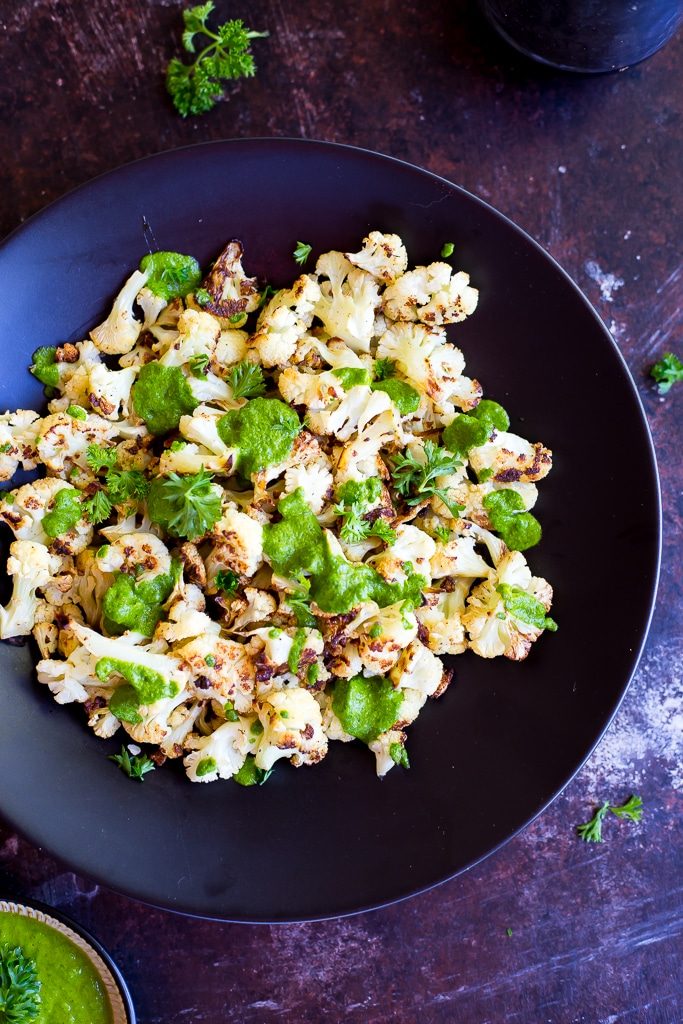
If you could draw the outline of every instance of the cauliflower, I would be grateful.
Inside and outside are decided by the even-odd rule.
[[[400,730],[392,729],[380,735],[368,744],[370,750],[375,754],[376,760],[376,768],[377,776],[381,778],[385,776],[397,763],[392,756],[392,748],[396,749],[396,746],[403,748],[405,743],[406,734]]]
[[[175,709],[184,703],[188,697],[188,693],[182,690],[171,697],[166,697],[147,705],[141,705],[137,708],[137,712],[142,721],[133,723],[123,722],[123,728],[136,743],[150,743],[161,744],[171,731],[170,719]]]
[[[36,441],[40,418],[33,410],[19,410],[15,412],[6,412],[0,415],[0,481],[11,480],[20,464],[24,470],[31,470],[36,467],[37,459]]]
[[[295,766],[318,763],[326,755],[328,746],[327,737],[323,731],[321,709],[311,692],[300,687],[271,691],[257,702],[258,717],[263,727],[263,733],[256,752],[255,761],[257,767],[268,771],[282,757],[290,758]]]
[[[99,350],[105,354],[112,355],[127,353],[134,347],[142,328],[142,323],[135,318],[133,307],[138,294],[146,283],[149,273],[137,270],[130,276],[115,299],[111,312],[105,321],[90,332],[90,336]]]
[[[77,419],[62,412],[48,415],[41,420],[37,440],[37,449],[40,460],[52,472],[59,473],[76,466],[83,470],[88,470],[86,455],[88,446],[93,443],[101,445],[115,436],[117,431],[117,425],[95,414],[89,414],[85,420]]]
[[[358,640],[358,652],[365,675],[385,674],[397,664],[403,650],[411,644],[418,632],[418,625],[414,613],[401,601],[381,609],[363,623],[363,631]]]
[[[142,643],[146,639],[137,633],[126,633],[121,636],[113,638],[106,637],[80,623],[72,622],[71,628],[79,643],[92,655],[96,662],[105,659],[146,669],[160,676],[179,691],[184,690],[187,680],[187,675],[177,656],[159,653],[157,649],[158,645]]]
[[[12,597],[6,607],[0,607],[0,640],[29,634],[34,624],[39,601],[36,591],[46,586],[50,579],[59,570],[60,558],[50,554],[44,545],[26,540],[15,540],[10,546],[7,564],[7,573],[14,577]]]
[[[345,392],[340,380],[330,370],[319,374],[304,372],[290,366],[283,370],[278,379],[278,388],[284,399],[292,405],[303,405],[312,411],[322,411],[345,396]]]
[[[214,349],[210,365],[213,372],[220,374],[223,369],[245,359],[247,355],[247,335],[244,331],[233,329],[223,329]]]
[[[345,253],[346,259],[355,266],[369,273],[379,282],[385,284],[390,284],[406,272],[408,261],[407,253],[404,244],[399,236],[392,234],[383,234],[378,231],[372,231],[363,241],[361,250],[357,253]]]
[[[378,287],[372,275],[355,267],[342,253],[333,251],[321,255],[316,264],[316,274],[323,280],[320,286],[320,297],[315,306],[315,314],[322,322],[329,335],[339,338],[357,352],[369,352],[373,332],[375,313],[380,303]]]
[[[284,493],[291,493],[302,487],[305,499],[313,512],[318,515],[322,510],[325,501],[329,499],[332,493],[333,477],[328,465],[329,461],[324,455],[319,462],[310,464],[298,465],[288,467],[285,473],[285,482]]]
[[[155,638],[160,638],[171,644],[184,640],[203,636],[220,635],[220,625],[212,620],[205,612],[194,607],[194,602],[184,597],[174,602],[166,614],[167,621],[158,622],[155,632]]]
[[[228,567],[240,575],[252,577],[263,563],[263,528],[261,524],[246,514],[230,507],[216,523],[210,533],[214,546],[206,559],[206,568],[210,583],[214,580],[217,572]]]
[[[413,525],[402,524],[396,527],[396,539],[388,549],[368,560],[384,578],[392,582],[404,582],[407,577],[406,564],[410,565],[414,573],[424,576],[429,583],[431,579],[430,561],[436,552],[436,543],[428,534]]]
[[[493,570],[475,549],[477,542],[477,537],[471,534],[459,535],[455,534],[446,543],[438,542],[436,546],[436,550],[430,561],[432,579],[438,579],[454,576],[467,577],[471,579],[476,578],[488,577]]]
[[[174,299],[164,308],[154,324],[149,327],[149,332],[154,339],[153,350],[157,357],[166,352],[168,348],[172,346],[177,339],[179,334],[178,324],[180,316],[184,313],[184,307],[181,299]],[[121,365],[128,365],[129,356],[124,356],[120,361]]]
[[[102,691],[102,683],[95,674],[95,660],[86,648],[79,645],[71,652],[66,660],[54,660],[46,658],[38,662],[36,669],[38,681],[48,686],[56,702],[62,704],[75,702],[84,703],[94,689]],[[108,697],[112,691],[110,689],[105,691]]]
[[[512,660],[521,661],[527,656],[534,641],[539,638],[544,628],[555,629],[555,624],[541,613],[549,610],[552,600],[552,589],[546,581],[532,576],[523,555],[519,552],[507,552],[498,563],[496,575],[475,587],[468,598],[466,610],[462,616],[463,623],[468,632],[470,648],[481,657],[490,658],[502,655]],[[525,608],[518,603],[507,605],[504,597],[507,587],[522,597],[531,598],[541,614],[535,625],[519,614],[527,614]]]
[[[161,752],[170,758],[176,758],[182,756],[183,748],[187,741],[204,706],[202,702],[195,701],[189,704],[185,703],[178,706],[171,713],[168,719],[169,730],[159,744]]]
[[[171,556],[167,547],[155,534],[138,531],[120,535],[111,543],[100,549],[97,556],[97,564],[100,571],[108,573],[119,571],[135,577],[139,581],[150,580],[162,574],[170,574],[172,567]]]
[[[552,452],[539,442],[532,444],[516,434],[507,432],[498,432],[494,439],[481,446],[470,450],[469,459],[473,469],[479,476],[485,469],[493,482],[504,484],[516,482],[527,483],[541,480],[548,474],[552,466]]]
[[[42,525],[44,517],[52,506],[57,493],[64,489],[72,489],[68,482],[59,478],[47,478],[35,480],[18,488],[14,493],[14,501],[10,504],[3,503],[0,507],[0,517],[12,530],[16,539],[35,541],[48,547],[52,538],[47,535]]]
[[[276,611],[277,603],[274,597],[266,591],[248,586],[244,588],[243,595],[234,599],[230,604],[226,618],[229,623],[231,631],[238,631],[254,623],[269,622]]]
[[[218,431],[218,422],[223,414],[207,405],[199,405],[193,412],[191,416],[185,415],[180,418],[179,429],[183,437],[189,441],[203,446],[215,455],[225,456],[234,455],[235,450],[228,447],[221,438]]]
[[[196,474],[203,468],[210,473],[228,474],[231,470],[234,458],[233,454],[223,455],[214,455],[207,449],[197,444],[189,443],[182,447],[165,449],[160,456],[159,465],[159,473],[164,476],[173,472],[180,474]]]
[[[402,653],[398,663],[391,669],[390,677],[395,687],[399,689],[409,688],[433,697],[438,691],[442,692],[445,688],[444,681],[445,670],[442,661],[418,640],[414,640]]]
[[[136,297],[136,301],[142,310],[144,317],[141,330],[146,331],[154,325],[167,304],[167,299],[154,293],[147,286],[143,286]]]
[[[455,580],[455,589],[428,593],[426,595],[426,603],[415,611],[416,616],[420,625],[427,634],[426,644],[432,652],[438,655],[456,655],[464,652],[467,647],[467,641],[461,616],[465,609],[465,600],[471,585],[471,578]]]
[[[238,712],[245,713],[250,710],[255,684],[255,668],[248,648],[244,645],[215,634],[207,634],[195,638],[173,651],[181,661],[182,669],[191,677],[191,687],[196,697],[204,699],[232,700]]]
[[[117,370],[110,370],[102,363],[97,363],[90,368],[88,379],[88,399],[91,406],[103,417],[108,420],[116,420],[121,416],[125,418],[129,415],[131,389],[137,374],[137,369],[133,367]]]
[[[95,549],[87,548],[76,556],[71,597],[82,610],[89,625],[95,627],[100,627],[102,602],[106,592],[111,585],[114,579],[113,573],[104,571],[98,561]]]
[[[197,737],[192,735],[186,743],[194,749],[184,759],[184,764],[188,778],[194,782],[211,782],[219,778],[228,779],[238,772],[246,760],[249,744],[245,724],[240,721],[224,723],[208,736]]]
[[[207,313],[192,309],[188,309],[179,316],[177,323],[177,336],[166,349],[159,361],[162,365],[175,366],[180,366],[191,361],[194,357],[201,356],[213,357],[221,332],[219,321]]]
[[[247,278],[242,266],[243,248],[241,241],[231,240],[215,261],[202,286],[209,296],[209,301],[204,303],[202,308],[217,318],[224,327],[230,327],[241,314],[246,320],[246,314],[258,308],[260,297],[256,278]]]
[[[402,374],[415,386],[416,385],[427,394],[434,393],[435,398],[442,398],[447,394],[438,378],[438,362],[430,363],[436,353],[448,344],[443,329],[432,329],[422,324],[400,322],[390,325],[386,332],[379,338],[377,349],[377,358],[394,360]],[[452,353],[459,351],[449,345],[447,351],[451,359],[455,358]]]
[[[312,323],[315,306],[320,297],[320,289],[312,275],[302,275],[294,283],[291,289],[281,290],[273,297],[260,314],[256,331],[249,340],[249,346],[257,351],[260,362],[267,367],[285,367],[293,357],[298,343]]]
[[[385,289],[382,302],[383,313],[391,320],[406,321],[419,321],[432,325],[439,325],[460,322],[475,311],[478,299],[478,291],[469,286],[469,275],[463,272],[453,274],[450,264],[438,262],[425,266],[420,266],[406,273]]]

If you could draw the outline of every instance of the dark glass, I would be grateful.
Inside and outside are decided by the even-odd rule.
[[[481,0],[481,5],[488,19],[503,38],[527,56],[565,70],[598,73],[623,69],[652,55],[673,35],[683,16],[683,0]]]

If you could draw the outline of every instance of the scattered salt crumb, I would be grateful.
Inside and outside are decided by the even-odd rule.
[[[640,254],[637,254],[635,258],[639,261],[641,260],[641,258]]]
[[[559,165],[557,169],[559,174],[565,174],[567,170],[566,166],[562,165]]]
[[[621,143],[620,148],[622,151],[626,149],[626,144],[622,144]]]
[[[141,748],[137,745],[133,743],[127,745],[128,751],[135,756],[141,753]]]
[[[613,319],[611,319],[609,327],[610,332],[614,338],[618,341],[624,333],[625,329],[625,325],[618,322]]]
[[[591,279],[597,283],[600,289],[601,296],[604,301],[613,302],[613,293],[624,285],[624,280],[611,273],[603,271],[597,262],[593,261],[586,261],[584,265],[584,270]]]
[[[624,233],[623,238],[624,240],[628,240],[631,236],[633,232],[629,229]]]

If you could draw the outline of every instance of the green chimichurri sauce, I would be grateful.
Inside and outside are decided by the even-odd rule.
[[[10,912],[0,912],[0,943],[21,947],[25,955],[35,960],[38,976],[41,982],[41,1009],[35,1024],[112,1024],[113,1017],[107,993],[96,971],[84,953],[65,936],[39,921]]]

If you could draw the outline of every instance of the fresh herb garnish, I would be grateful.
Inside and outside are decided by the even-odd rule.
[[[428,439],[424,445],[424,462],[419,461],[411,451],[407,455],[399,454],[394,458],[392,476],[397,492],[405,498],[408,505],[414,506],[434,496],[438,496],[454,517],[458,516],[463,507],[450,499],[446,489],[436,485],[435,481],[437,477],[453,473],[461,464],[460,459]]]
[[[439,525],[433,528],[433,536],[443,544],[447,544],[450,539],[451,534],[451,530],[444,525]]]
[[[117,453],[115,448],[108,448],[92,443],[87,449],[86,460],[90,468],[95,472],[105,471],[104,489],[99,490],[82,503],[90,523],[97,524],[107,519],[110,515],[114,505],[120,505],[131,500],[139,501],[145,498],[149,489],[149,484],[142,472],[138,470],[124,470],[116,467]]]
[[[0,1024],[33,1024],[41,1011],[41,983],[38,977],[35,960],[26,956],[21,948],[5,944],[0,947]]]
[[[311,585],[310,580],[301,575],[297,579],[299,586],[293,591],[286,594],[286,601],[292,612],[299,627],[317,627],[317,622],[310,609],[310,604],[311,600],[310,593]]]
[[[259,299],[258,309],[263,308],[277,293],[279,291],[269,284],[266,284],[264,287]]]
[[[273,770],[272,768],[267,771],[256,766],[254,757],[251,755],[247,755],[245,762],[233,777],[234,781],[243,786],[260,785],[264,784],[270,776]]]
[[[110,755],[108,759],[114,761],[124,773],[126,773],[130,778],[137,779],[144,781],[144,775],[155,769],[155,765],[153,761],[144,754],[132,755],[126,747],[122,745],[120,754]]]
[[[207,25],[207,19],[214,9],[214,3],[210,1],[183,11],[184,30],[182,36],[182,44],[186,52],[196,54],[196,38],[203,36],[201,43],[205,44],[192,63],[186,64],[176,57],[171,60],[166,71],[166,87],[178,112],[184,117],[204,113],[212,109],[223,93],[222,82],[243,77],[252,77],[256,70],[251,48],[251,39],[267,37],[268,33],[249,30],[240,19],[231,19],[217,27],[215,33]]]
[[[233,392],[233,398],[237,399],[244,398],[252,398],[261,396],[265,393],[266,387],[261,365],[243,360],[232,367],[228,374],[228,380]]]
[[[216,586],[226,594],[231,595],[237,591],[239,583],[239,577],[233,570],[219,570],[216,575],[215,580]]]
[[[306,243],[297,240],[297,245],[293,253],[294,260],[302,267],[307,262],[312,250],[312,246]]]
[[[443,246],[440,254],[442,258],[449,258],[453,254],[455,247],[453,242],[446,242]]]
[[[191,358],[189,361],[190,370],[193,376],[198,379],[203,380],[207,380],[207,370],[209,363],[209,356],[206,354],[200,354]]]
[[[340,536],[343,541],[349,544],[358,543],[371,536],[376,536],[390,545],[396,540],[396,532],[381,518],[371,521],[364,517],[367,507],[365,503],[356,500],[347,505],[344,501],[334,507],[335,513],[343,519],[343,524],[340,530]]]
[[[114,467],[117,461],[117,451],[113,448],[106,448],[97,444],[90,444],[87,449],[86,456],[86,460],[89,467],[95,472]]]
[[[96,525],[108,519],[111,514],[113,506],[106,494],[103,490],[99,490],[83,502],[83,507],[88,519],[91,524]]]
[[[408,754],[405,746],[401,743],[396,742],[389,745],[389,755],[394,763],[405,768],[409,768],[410,764]]]
[[[374,376],[377,381],[381,381],[395,378],[396,372],[396,361],[390,358],[382,358],[375,361],[374,366]]]
[[[641,797],[632,795],[623,805],[610,805],[608,801],[603,802],[589,821],[578,826],[576,830],[580,838],[586,842],[602,842],[602,824],[604,819],[610,811],[619,818],[625,818],[636,823],[641,820],[643,812],[643,806]]]
[[[666,395],[674,384],[683,381],[683,364],[679,358],[672,352],[668,352],[657,362],[651,367],[650,374],[657,384],[660,395]]]
[[[202,536],[210,530],[221,515],[221,496],[212,484],[213,476],[205,471],[203,466],[198,473],[181,476],[175,473],[171,473],[164,477],[156,477],[150,485],[147,502],[148,512],[151,520],[166,529],[172,536],[185,538],[191,540]]]

